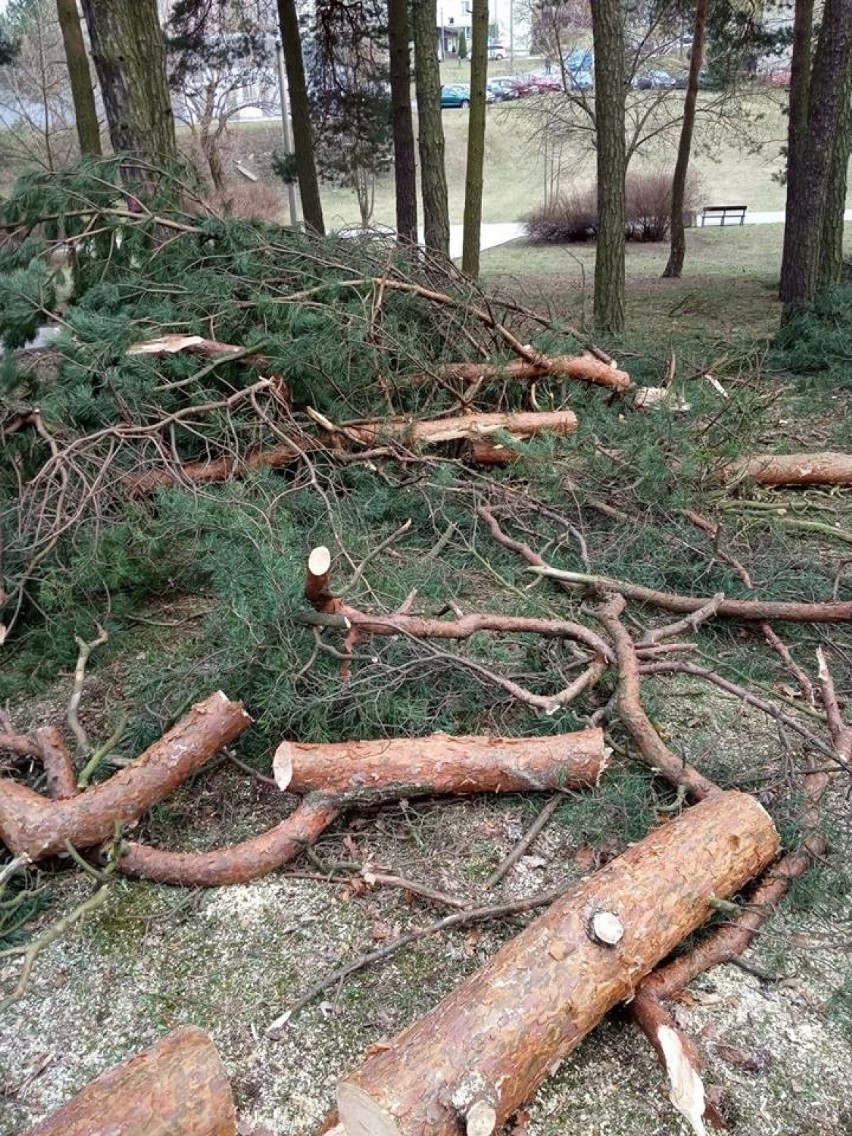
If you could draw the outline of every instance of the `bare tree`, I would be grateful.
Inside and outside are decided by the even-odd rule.
[[[390,79],[392,104],[396,213],[396,225],[399,238],[403,243],[415,244],[417,237],[417,197],[415,149],[411,103],[410,35],[407,0],[388,0],[388,33],[390,57]]]
[[[415,75],[421,172],[421,190],[423,205],[426,248],[435,254],[449,258],[449,206],[444,155],[445,145],[440,102],[441,84],[437,48],[437,0],[418,0],[413,6],[413,27],[415,50]]]
[[[625,317],[625,120],[624,19],[620,0],[596,0],[593,10],[594,68],[596,94],[598,229],[595,269],[594,304],[595,323],[598,328],[616,334],[623,332]]]
[[[301,37],[296,0],[277,0],[280,30],[291,103],[296,171],[304,220],[307,227],[320,234],[324,233],[324,221],[314,151],[314,139],[301,42]]]
[[[56,0],[57,13],[62,35],[73,100],[80,150],[82,154],[98,156],[102,153],[99,124],[92,79],[81,21],[76,0]]]
[[[471,89],[463,227],[462,271],[474,279],[479,275],[486,116],[487,51],[488,33],[488,0],[473,0],[472,24]]]
[[[51,0],[34,0],[30,4],[10,10],[3,30],[16,47],[10,62],[0,68],[0,118],[6,125],[0,144],[0,154],[9,166],[33,166],[52,172],[74,159],[78,154],[72,93],[55,3]]]

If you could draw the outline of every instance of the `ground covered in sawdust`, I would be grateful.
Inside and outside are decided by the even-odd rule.
[[[376,888],[361,896],[345,885],[274,876],[249,885],[196,893],[121,880],[106,907],[38,960],[26,997],[0,1021],[0,1136],[13,1136],[54,1109],[101,1071],[185,1022],[210,1030],[233,1084],[242,1133],[309,1136],[333,1106],[335,1083],[373,1043],[389,1037],[429,1008],[521,925],[521,918],[426,938],[337,985],[332,985],[273,1041],[264,1035],[269,1024],[318,977],[400,932],[442,917],[447,911],[396,889]],[[676,1007],[678,1022],[698,1040],[707,1060],[705,1080],[734,1136],[841,1136],[852,1131],[852,1002],[848,978],[852,908],[842,869],[852,849],[847,801],[835,794],[832,860],[769,923],[745,960],[773,981],[728,964],[699,979]],[[513,898],[552,887],[590,870],[588,801],[568,801],[515,870],[492,893],[482,893],[482,880],[512,847],[543,801],[514,798],[412,804],[346,822],[320,842],[318,853],[326,862],[357,858],[476,902]],[[660,1136],[688,1131],[667,1100],[663,1077],[645,1040],[622,1010],[614,1012],[544,1085],[514,1129],[532,1136]],[[669,740],[690,759],[710,761],[710,753],[741,754],[751,769],[762,754],[777,757],[779,742],[762,718],[742,713],[733,699],[701,696],[687,685],[666,708]],[[279,794],[231,769],[220,769],[180,791],[195,797],[196,814],[214,819],[227,800],[235,835],[270,824],[286,808]],[[54,918],[90,892],[91,884],[70,873],[53,881],[56,902],[44,918]],[[14,963],[0,966],[6,987]]]

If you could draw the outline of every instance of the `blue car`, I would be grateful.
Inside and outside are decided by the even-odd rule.
[[[441,90],[441,108],[468,108],[470,105],[470,89],[468,85],[462,84],[454,84],[443,86]]]

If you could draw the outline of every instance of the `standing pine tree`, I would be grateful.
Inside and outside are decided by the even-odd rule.
[[[411,99],[410,32],[407,0],[388,0],[388,33],[390,60],[390,81],[392,109],[396,209],[396,226],[400,242],[414,245],[417,239],[417,199],[416,166]]]
[[[412,21],[415,49],[415,77],[423,209],[426,247],[432,253],[448,259],[450,234],[448,196],[445,163],[445,144],[441,111],[441,82],[437,48],[437,0],[417,0],[412,7]]]
[[[81,154],[98,156],[102,153],[100,134],[91,73],[76,0],[56,0],[57,10],[71,86],[77,131]]]

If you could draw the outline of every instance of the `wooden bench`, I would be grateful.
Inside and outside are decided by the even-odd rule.
[[[706,225],[708,219],[718,218],[720,226],[725,227],[728,216],[738,221],[739,225],[744,225],[747,206],[743,205],[726,205],[724,206],[704,207],[701,217],[701,228]]]

